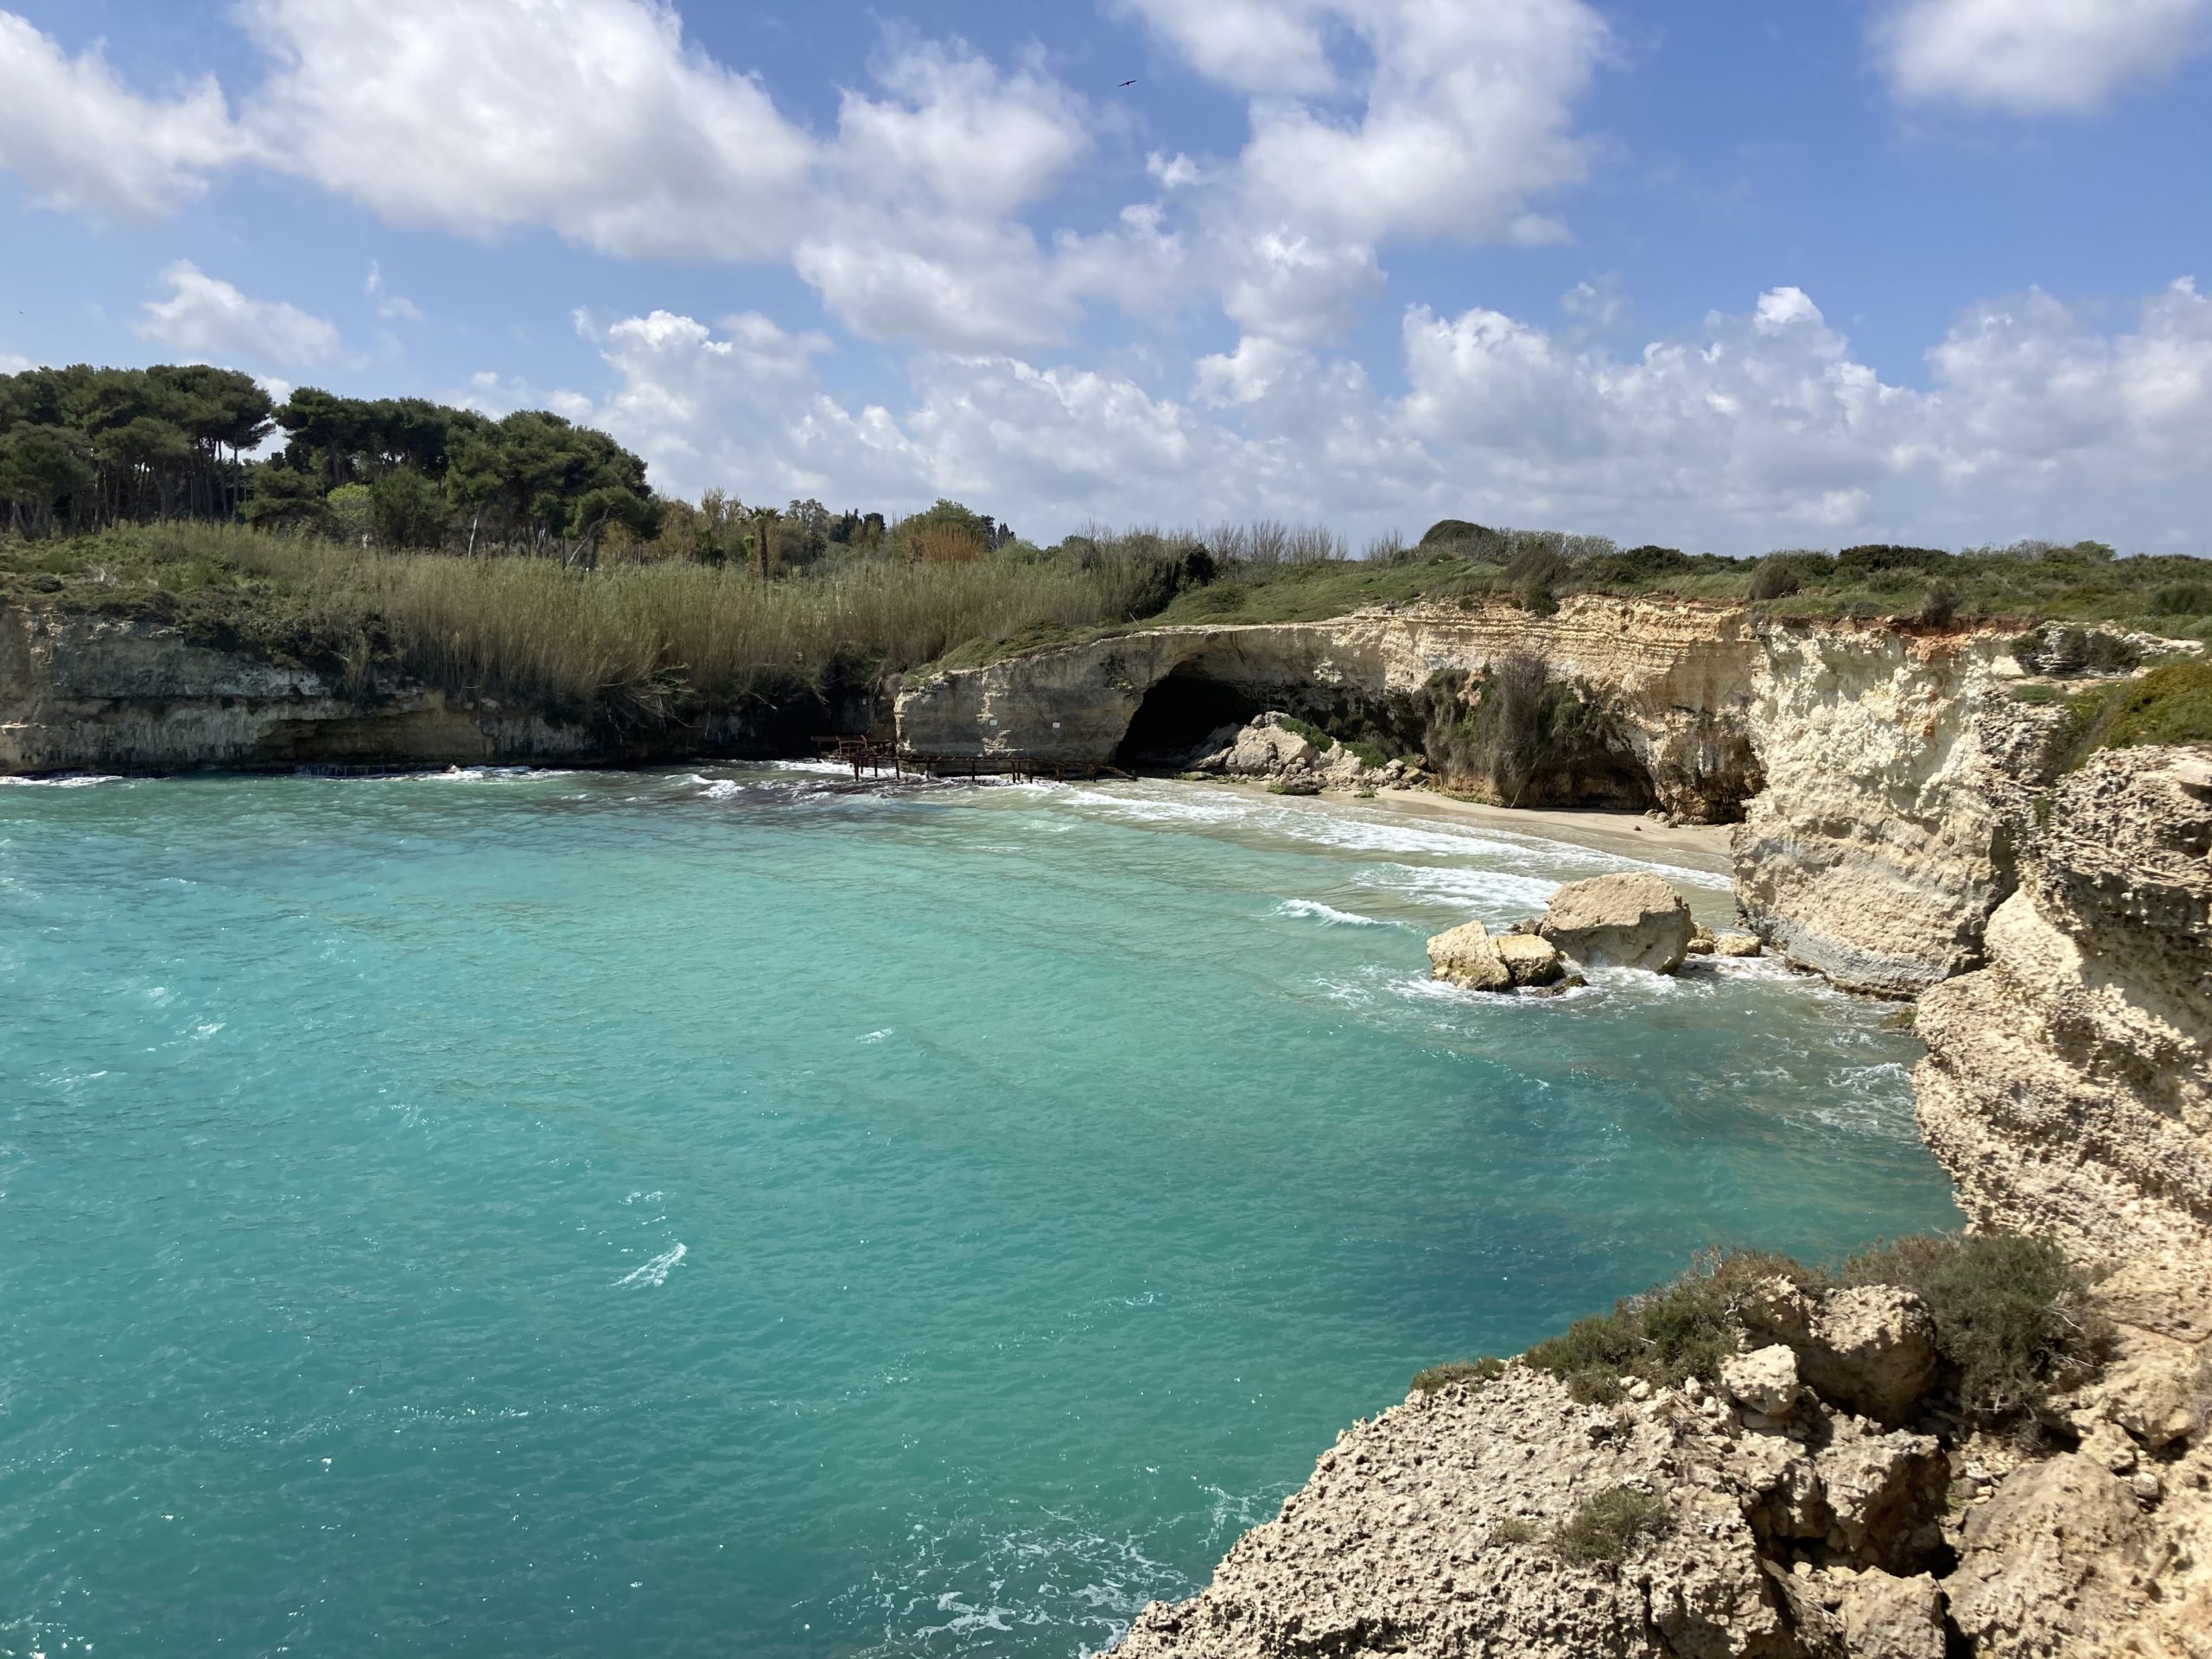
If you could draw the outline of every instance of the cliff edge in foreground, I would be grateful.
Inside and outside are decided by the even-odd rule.
[[[1452,1659],[2212,1659],[2212,754],[2170,746],[2107,752],[2059,776],[2060,717],[2002,707],[1986,711],[1981,778],[2018,880],[1987,925],[1986,963],[1923,994],[1917,1022],[1930,1052],[1915,1076],[1921,1123],[1975,1226],[2047,1239],[2097,1281],[2093,1302],[2058,1311],[2101,1356],[2024,1413],[1978,1414],[1924,1348],[1933,1316],[1910,1292],[1883,1286],[1809,1294],[1785,1281],[1728,1296],[1732,1348],[1713,1389],[1693,1377],[1630,1382],[1609,1401],[1524,1360],[1453,1379],[1347,1431],[1278,1517],[1241,1539],[1198,1597],[1146,1608],[1116,1652],[1119,1659],[1357,1659],[1388,1654]]]

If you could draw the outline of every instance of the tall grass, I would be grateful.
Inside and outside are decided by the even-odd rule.
[[[188,598],[188,615],[264,641],[270,630],[237,626],[274,616],[310,629],[316,650],[357,632],[410,673],[440,686],[574,709],[601,703],[648,715],[689,698],[721,703],[821,681],[837,667],[901,668],[937,658],[963,641],[1130,620],[1156,587],[1158,560],[1107,548],[1079,558],[1028,563],[992,557],[934,564],[878,558],[766,582],[743,568],[674,560],[578,571],[542,559],[385,553],[221,525],[181,524],[111,536],[0,546],[0,590],[33,598],[52,582],[59,597],[100,610],[175,612],[160,601]]]

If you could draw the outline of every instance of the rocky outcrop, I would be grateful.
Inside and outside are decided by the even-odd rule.
[[[0,774],[54,771],[156,772],[200,768],[397,767],[498,763],[608,764],[690,753],[773,752],[787,745],[760,726],[760,710],[705,716],[685,727],[633,731],[569,719],[487,696],[459,697],[372,667],[281,665],[245,652],[195,644],[176,627],[139,621],[0,607]],[[796,722],[797,733],[851,725],[854,711],[824,711]]]
[[[1936,1437],[1859,1417],[1800,1381],[1800,1349],[1777,1341],[1724,1363],[1723,1391],[1635,1385],[1620,1406],[1580,1405],[1565,1383],[1519,1361],[1493,1377],[1449,1382],[1346,1432],[1275,1520],[1245,1535],[1194,1600],[1146,1608],[1116,1654],[1125,1659],[1306,1659],[1308,1655],[1516,1656],[1527,1659],[1740,1656],[1744,1659],[1939,1659],[1944,1651],[1950,1463]],[[1800,1343],[1815,1344],[1826,1309],[1807,1300]]]
[[[1979,717],[1992,692],[2003,690],[2001,642],[1993,635],[1916,635],[1884,628],[1772,628],[1766,632],[1747,717],[1768,783],[1733,836],[1738,908],[1766,942],[1847,988],[1893,995],[1910,995],[1980,963],[1982,925],[2011,885],[1988,787],[1989,760]]]
[[[1224,727],[1208,735],[1187,760],[1191,770],[1232,778],[1266,779],[1275,783],[1357,791],[1404,783],[1409,769],[1396,759],[1372,765],[1353,748],[1308,727],[1306,730],[1280,711],[1268,711],[1240,728]]]
[[[1474,920],[1429,938],[1427,948],[1433,978],[1473,991],[1498,992],[1552,985],[1561,979],[1565,970],[1560,953],[1549,942],[1531,934],[1516,933],[1492,936],[1480,920]]]
[[[1430,692],[1437,677],[1478,674],[1509,653],[1532,653],[1601,708],[1603,739],[1580,762],[1579,786],[1617,805],[1652,805],[1700,823],[1733,818],[1760,779],[1745,718],[1760,645],[1747,608],[1586,595],[1569,597],[1554,616],[1538,617],[1505,602],[1430,603],[1307,623],[1157,628],[918,679],[900,692],[896,713],[900,740],[918,753],[966,755],[1013,753],[1071,767],[1119,761],[1173,767],[1210,732],[1275,709],[1351,736],[1363,729],[1391,734],[1399,747],[1418,748],[1432,712]]]
[[[1911,630],[1884,624],[1760,620],[1746,607],[1574,595],[1548,618],[1500,602],[1423,605],[1313,623],[1160,628],[923,678],[900,692],[897,712],[900,739],[920,753],[1020,753],[1070,766],[1113,761],[1175,767],[1209,732],[1280,709],[1340,734],[1377,733],[1393,750],[1448,741],[1455,696],[1510,654],[1531,655],[1583,705],[1581,747],[1535,779],[1518,804],[1645,805],[1699,823],[1743,819],[1735,838],[1738,908],[1766,945],[1849,988],[1905,997],[1980,964],[1986,918],[2012,890],[2010,856],[1986,788],[1993,756],[1983,715],[2018,675],[1999,632]]]
[[[1933,989],[1921,999],[1916,1024],[1929,1051],[1915,1077],[1922,1133],[1958,1184],[1961,1204],[1978,1224],[2049,1236],[2088,1259],[2126,1264],[2120,1287],[2138,1308],[2134,1321],[2193,1338],[2212,1332],[2212,761],[2193,751],[2150,748],[2104,753],[2043,791],[2031,779],[1992,797],[2018,847],[2019,887],[1987,926],[1988,966]]]
[[[1694,927],[1688,906],[1666,879],[1649,873],[1611,874],[1565,886],[1554,893],[1539,930],[1541,938],[1579,968],[1629,967],[1672,974],[1684,961]]]
[[[1516,1365],[1486,1387],[1451,1386],[1393,1408],[1343,1434],[1278,1517],[1236,1544],[1206,1590],[1189,1603],[1148,1606],[1116,1652],[1124,1659],[1263,1659],[1344,1655],[1697,1655],[1702,1659],[1778,1659],[1797,1654],[1743,1500],[1769,1477],[1766,1465],[1733,1458],[1730,1423],[1686,1409],[1672,1396],[1628,1413],[1576,1404],[1556,1379]],[[1658,1498],[1669,1518],[1663,1535],[1633,1541],[1622,1562],[1578,1560],[1554,1541],[1586,1503],[1624,1489]]]

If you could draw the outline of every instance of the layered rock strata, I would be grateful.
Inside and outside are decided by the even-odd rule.
[[[1214,728],[1279,709],[1326,726],[1365,722],[1417,742],[1426,694],[1437,676],[1478,672],[1512,652],[1535,655],[1562,681],[1602,698],[1621,774],[1664,810],[1700,822],[1731,819],[1760,781],[1745,720],[1758,645],[1751,614],[1743,607],[1575,595],[1550,617],[1535,617],[1510,604],[1423,604],[1309,623],[1156,628],[926,677],[902,690],[896,710],[900,740],[916,752],[956,755],[1013,752],[1071,766],[1185,754]]]
[[[1575,595],[1548,618],[1503,605],[1424,605],[1314,623],[1160,628],[931,677],[902,690],[896,708],[901,740],[919,753],[1032,754],[1069,766],[1147,759],[1135,750],[1161,744],[1152,761],[1173,766],[1217,725],[1281,709],[1325,725],[1385,730],[1417,747],[1442,677],[1480,676],[1509,653],[1533,654],[1592,709],[1609,756],[1581,755],[1545,781],[1550,804],[1642,804],[1694,822],[1744,820],[1735,839],[1738,906],[1765,942],[1848,988],[1904,997],[1980,963],[1981,925],[2010,889],[2011,868],[1986,794],[1982,710],[2018,674],[1997,632],[1916,632],[1884,625],[1762,620],[1743,607]]]
[[[2127,1263],[2126,1283],[2163,1282],[2136,1319],[2196,1338],[2212,1329],[2212,757],[2183,749],[2107,751],[2041,791],[2032,777],[1992,793],[2017,849],[2018,887],[1986,926],[1987,966],[1930,990],[1920,1001],[1916,1025],[1930,1052],[1915,1077],[1923,1135],[1958,1184],[1961,1202],[1977,1224],[2050,1236],[2087,1259]]]

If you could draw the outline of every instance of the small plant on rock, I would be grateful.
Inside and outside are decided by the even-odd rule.
[[[1607,1489],[1585,1502],[1560,1529],[1553,1541],[1561,1555],[1580,1562],[1618,1562],[1625,1559],[1640,1539],[1661,1535],[1670,1523],[1664,1503],[1656,1496],[1624,1484]]]
[[[1540,1535],[1535,1524],[1523,1517],[1509,1517],[1499,1523],[1490,1533],[1490,1542],[1493,1545],[1516,1545],[1534,1542]]]
[[[1477,1388],[1494,1379],[1504,1370],[1506,1362],[1495,1357],[1485,1356],[1471,1361],[1451,1362],[1427,1368],[1416,1374],[1412,1382],[1413,1389],[1426,1396],[1450,1384],[1465,1383]]]
[[[1585,1404],[1611,1404],[1622,1399],[1628,1380],[1641,1379],[1657,1388],[1676,1387],[1690,1376],[1717,1384],[1721,1362],[1737,1351],[1737,1302],[1751,1287],[1778,1274],[1808,1287],[1820,1283],[1820,1274],[1786,1256],[1764,1252],[1735,1251],[1702,1256],[1690,1271],[1672,1283],[1617,1303],[1612,1313],[1577,1321],[1563,1334],[1535,1345],[1524,1357],[1529,1364],[1563,1378],[1572,1396]]]

